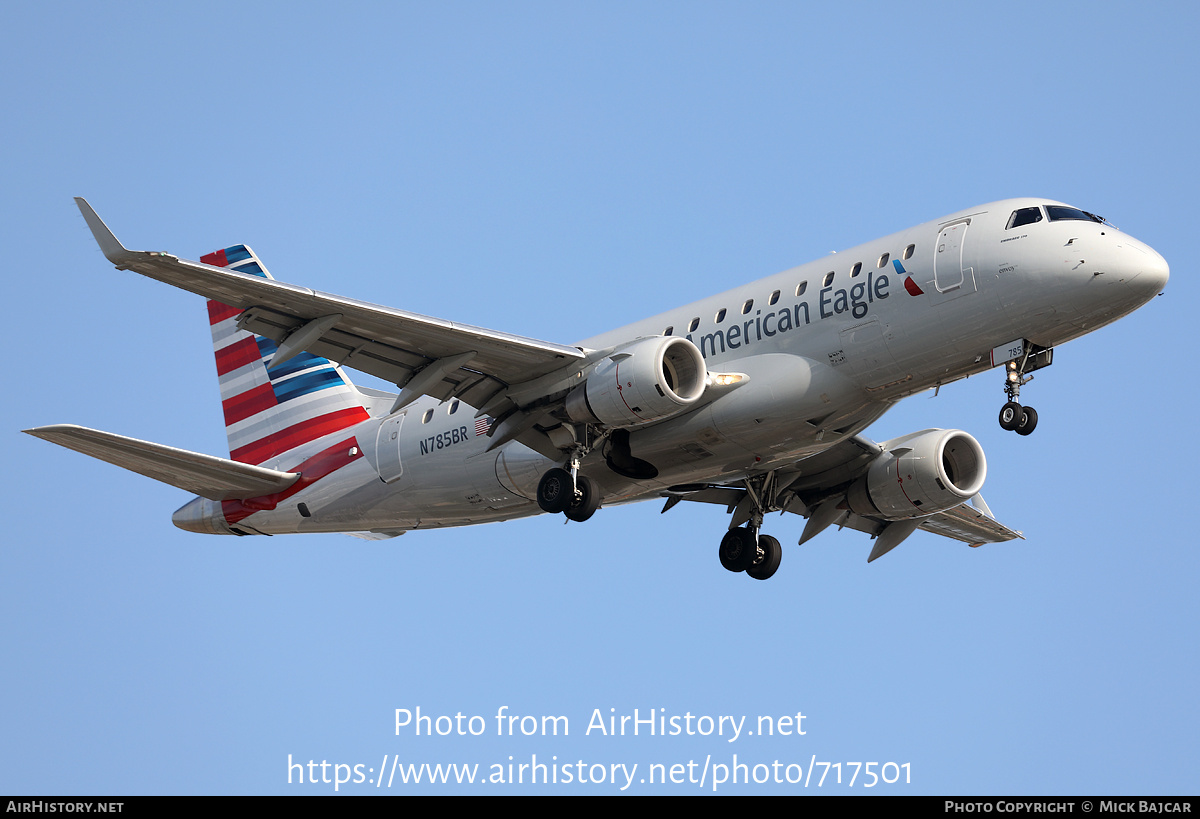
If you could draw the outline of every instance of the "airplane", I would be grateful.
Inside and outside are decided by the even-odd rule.
[[[174,525],[191,532],[234,536],[337,531],[380,540],[410,531],[509,520],[546,512],[580,523],[605,506],[658,498],[665,512],[684,501],[722,505],[731,518],[717,550],[723,568],[762,581],[776,574],[783,555],[779,540],[761,532],[765,514],[781,510],[807,518],[799,544],[836,524],[872,536],[871,563],[920,529],[974,546],[1023,537],[997,520],[980,494],[986,475],[986,457],[976,438],[961,430],[925,429],[878,444],[860,434],[899,400],[999,366],[1004,374],[1000,427],[1023,436],[1034,432],[1039,416],[1018,399],[1033,372],[1051,364],[1054,347],[1111,323],[1161,294],[1170,274],[1164,257],[1099,216],[1053,200],[1026,197],[999,201],[952,214],[571,345],[536,340],[327,294],[275,280],[249,247],[235,244],[190,262],[164,252],[133,251],[121,244],[84,198],[75,202],[109,262],[204,297],[207,303],[231,457],[215,457],[69,424],[23,431],[196,494],[173,515]],[[360,370],[397,385],[398,393],[352,385],[343,368]]]

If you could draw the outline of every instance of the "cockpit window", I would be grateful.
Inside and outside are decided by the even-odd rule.
[[[1102,218],[1093,214],[1072,207],[1053,205],[1047,205],[1047,210],[1051,221],[1073,220],[1090,221],[1100,223],[1105,222]]]
[[[1042,220],[1041,209],[1035,206],[1016,210],[1011,215],[1007,225],[1005,229],[1011,229],[1025,225],[1035,223]]]

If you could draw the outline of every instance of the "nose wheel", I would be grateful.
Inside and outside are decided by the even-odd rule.
[[[1016,432],[1022,435],[1029,435],[1036,428],[1038,419],[1036,410],[1031,407],[1024,407],[1014,401],[1010,401],[1002,407],[999,416],[999,424],[1003,429]]]

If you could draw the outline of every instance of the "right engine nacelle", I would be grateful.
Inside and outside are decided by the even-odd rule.
[[[633,342],[604,359],[588,376],[584,384],[578,386],[567,397],[566,406],[569,417],[578,422],[597,422],[614,427],[628,427],[664,419],[677,414],[696,402],[706,389],[707,370],[699,349],[687,339],[678,337],[652,337]]]
[[[847,494],[847,501],[852,511],[864,516],[891,521],[928,516],[958,506],[979,492],[986,478],[986,460],[980,444],[964,431],[932,429],[916,433],[887,442],[884,452],[873,461],[866,474],[853,484]]]

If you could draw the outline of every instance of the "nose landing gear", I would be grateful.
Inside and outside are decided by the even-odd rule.
[[[1018,401],[1021,387],[1033,379],[1031,372],[1051,364],[1053,350],[1049,348],[1042,348],[1027,342],[1021,355],[1007,363],[1004,390],[1008,400],[1001,409],[999,415],[999,424],[1002,429],[1016,432],[1021,435],[1030,435],[1037,426],[1038,418],[1037,412],[1032,407],[1022,406]]]

